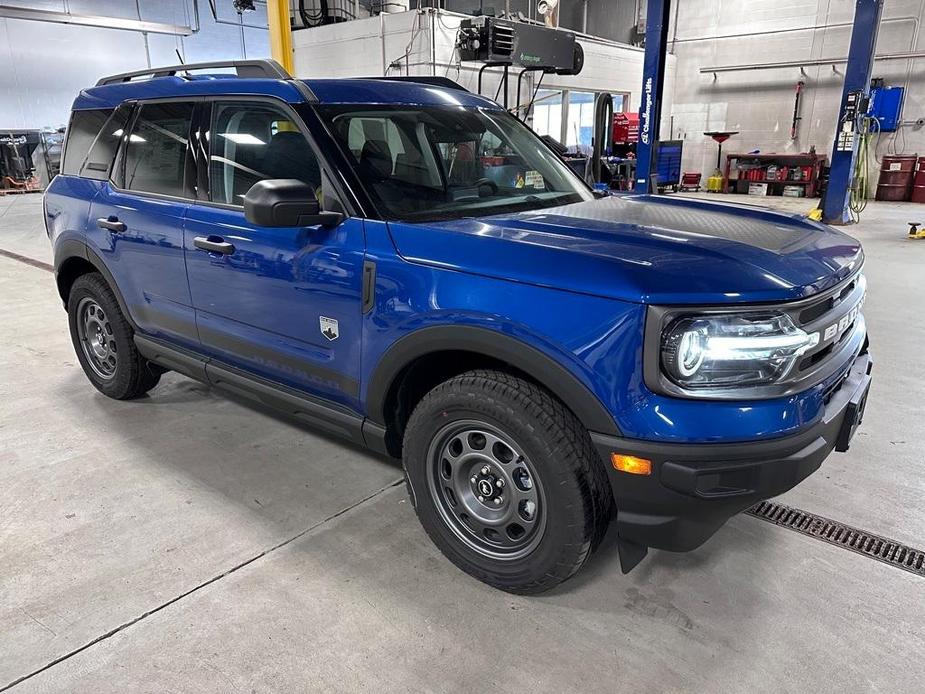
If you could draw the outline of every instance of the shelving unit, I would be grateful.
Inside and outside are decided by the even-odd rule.
[[[768,195],[781,195],[785,185],[805,186],[805,197],[818,197],[821,172],[827,162],[827,156],[814,153],[786,154],[750,154],[734,153],[727,155],[723,176],[723,191],[733,193],[747,193],[749,183],[769,183]],[[777,166],[779,171],[782,167],[788,168],[788,179],[770,179],[763,175],[759,178],[747,179],[740,175],[742,165],[765,170],[772,165]],[[795,169],[801,170],[801,178],[794,181],[789,173]],[[809,177],[804,177],[802,173],[808,169]]]

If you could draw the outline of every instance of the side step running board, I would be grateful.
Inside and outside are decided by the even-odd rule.
[[[386,429],[335,403],[312,397],[302,392],[246,372],[193,352],[165,344],[158,340],[136,334],[134,340],[136,347],[141,355],[151,362],[237,396],[245,398],[295,419],[378,452],[388,454],[385,443]]]

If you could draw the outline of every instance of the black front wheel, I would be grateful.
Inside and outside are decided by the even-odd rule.
[[[606,478],[587,432],[568,409],[543,388],[501,371],[471,371],[441,384],[425,396],[412,413],[404,436],[404,463],[419,519],[433,541],[451,561],[468,573],[493,586],[515,593],[539,593],[556,585],[580,570],[602,538],[612,516],[612,499]]]

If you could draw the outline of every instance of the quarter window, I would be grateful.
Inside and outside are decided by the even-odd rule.
[[[213,121],[210,133],[210,195],[212,201],[237,206],[243,205],[244,196],[256,182],[267,179],[297,179],[309,185],[317,191],[321,185],[321,176],[318,161],[309,143],[289,114],[274,105],[260,102],[218,102],[213,105]]]
[[[117,150],[132,111],[132,104],[122,104],[106,122],[93,143],[80,171],[81,177],[103,180],[108,179]]]
[[[87,156],[89,149],[105,123],[112,113],[113,109],[74,110],[68,130],[61,173],[75,175],[79,172]]]
[[[142,105],[126,145],[124,186],[131,190],[183,197],[191,197],[190,189],[194,178],[194,171],[188,147],[188,141],[193,109],[193,103],[151,103]]]

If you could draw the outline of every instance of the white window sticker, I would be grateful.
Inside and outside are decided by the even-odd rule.
[[[535,189],[545,189],[545,182],[540,172],[534,170],[530,170],[525,172],[525,187],[531,187]]]

